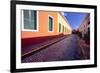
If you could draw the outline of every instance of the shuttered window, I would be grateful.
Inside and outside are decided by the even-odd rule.
[[[36,11],[32,10],[23,10],[23,15],[24,23],[23,21],[24,25],[24,29],[26,29],[37,30],[37,15]]]
[[[59,32],[61,32],[61,23],[59,23]]]
[[[53,18],[51,17],[49,17],[49,31],[53,31]]]

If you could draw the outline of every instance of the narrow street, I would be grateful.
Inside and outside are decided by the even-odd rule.
[[[73,60],[80,60],[81,56],[81,53],[80,48],[78,42],[77,35],[73,34],[71,35],[68,37],[67,37],[64,39],[50,46],[49,47],[42,50],[36,53],[32,54],[32,55],[27,57],[22,60],[23,64],[25,62],[41,62],[54,61],[58,61]]]

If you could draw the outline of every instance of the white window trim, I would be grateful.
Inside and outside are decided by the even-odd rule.
[[[59,17],[58,19],[59,16],[57,12],[57,20],[58,28],[57,26],[58,33],[60,33],[59,30]]]
[[[54,17],[50,15],[48,15],[48,32],[54,32]],[[52,31],[49,31],[49,18],[50,16],[53,20],[53,26]]]
[[[38,32],[39,30],[39,11],[36,11],[37,19],[36,23],[37,25],[36,30],[32,29],[24,29],[24,19],[23,10],[24,10],[26,9],[21,9],[21,16],[22,14],[21,19],[22,27],[22,31],[27,31]],[[28,10],[27,8],[26,10]]]

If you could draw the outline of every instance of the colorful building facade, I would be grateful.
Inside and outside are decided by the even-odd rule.
[[[69,22],[67,20],[61,12],[58,12],[58,24],[59,28],[58,26],[59,34],[62,33],[65,35],[66,34],[71,34],[72,30],[70,26],[69,27]]]
[[[22,12],[22,47],[24,47],[28,45],[39,43],[43,42],[41,41],[47,41],[45,40],[52,39],[58,37],[60,37],[62,35],[72,34],[71,33],[72,30],[67,20],[60,12],[45,11],[41,11],[27,10],[22,10],[21,14]]]
[[[86,15],[83,21],[78,29],[79,33],[80,31],[82,35],[82,38],[84,38],[85,34],[89,32],[90,32],[90,14],[86,14]]]

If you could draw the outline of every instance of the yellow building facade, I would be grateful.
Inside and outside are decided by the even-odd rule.
[[[71,34],[72,30],[70,26],[70,25],[67,20],[62,14],[63,13],[58,12],[58,30],[60,33],[67,34]]]

